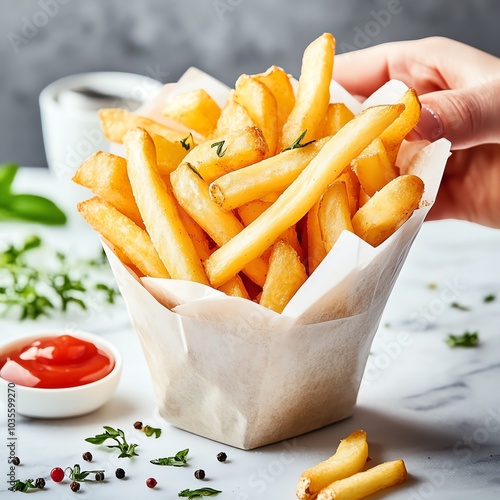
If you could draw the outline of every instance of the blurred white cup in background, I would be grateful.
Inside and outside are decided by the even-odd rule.
[[[89,156],[99,150],[108,151],[108,145],[101,130],[97,113],[100,108],[119,107],[133,111],[155,95],[162,86],[161,82],[142,75],[118,72],[95,72],[67,76],[48,85],[41,93],[39,97],[44,145],[49,168],[59,180],[66,181],[70,179],[80,164]]]

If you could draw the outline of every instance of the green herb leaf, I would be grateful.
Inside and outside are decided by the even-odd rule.
[[[470,311],[471,309],[470,307],[462,305],[456,302],[453,302],[449,305],[453,308],[463,311]]]
[[[31,489],[38,489],[35,485],[33,479],[27,479],[23,481],[16,479],[14,483],[9,489],[9,491],[15,491],[28,492],[30,488]]]
[[[479,343],[479,337],[477,331],[472,333],[467,331],[463,335],[457,336],[449,333],[446,343],[451,347],[477,347]]]
[[[103,444],[107,439],[112,439],[118,444],[112,445],[107,445],[108,448],[116,448],[120,450],[119,458],[130,458],[138,455],[135,451],[139,444],[131,443],[132,444],[127,443],[124,432],[120,429],[115,429],[109,426],[103,426],[106,432],[92,437],[86,438],[85,441],[97,445]]]
[[[81,482],[85,481],[89,474],[102,473],[106,472],[103,469],[99,470],[82,471],[79,464],[74,464],[73,468],[69,467],[65,469],[65,474],[73,481]]]
[[[27,194],[16,194],[7,199],[8,204],[3,206],[13,214],[13,218],[17,218],[23,220],[42,223],[48,225],[64,225],[67,220],[65,213],[53,202],[46,198],[37,195]]]
[[[488,303],[492,302],[496,300],[496,295],[494,294],[490,294],[486,296],[485,296],[483,300],[484,303]]]
[[[154,435],[156,439],[160,437],[162,432],[161,428],[155,428],[151,426],[147,425],[143,427],[142,430],[146,435],[146,436],[150,437]]]
[[[0,165],[0,200],[4,200],[11,195],[11,188],[19,167],[15,164],[10,163],[6,164]]]
[[[200,173],[198,171],[191,163],[187,162],[186,163],[187,167],[201,179],[204,180]]]
[[[310,141],[304,144],[301,144],[301,142],[305,136],[307,132],[307,129],[302,132],[302,133],[289,147],[282,150],[282,152],[299,148],[302,148],[311,144],[315,142],[315,140]]]
[[[211,146],[211,148],[217,147],[216,153],[218,157],[223,157],[227,151],[227,147],[223,152],[222,150],[225,143],[225,141],[224,140],[213,143]]]
[[[179,451],[174,457],[167,457],[150,460],[150,463],[157,465],[168,466],[181,467],[187,465],[187,457],[189,449]]]
[[[185,138],[180,140],[181,145],[185,150],[189,151],[193,142],[193,137],[191,133]],[[190,143],[187,142],[190,141]]]
[[[189,499],[194,499],[203,497],[216,496],[223,491],[216,490],[212,488],[201,488],[194,490],[186,489],[179,492],[178,495],[180,497],[186,497]]]

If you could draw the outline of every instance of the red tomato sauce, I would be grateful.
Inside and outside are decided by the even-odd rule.
[[[115,364],[114,360],[94,344],[65,334],[56,336],[44,337],[0,355],[0,377],[21,386],[44,388],[64,388],[80,386],[102,379],[111,372]]]

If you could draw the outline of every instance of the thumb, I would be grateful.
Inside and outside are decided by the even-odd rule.
[[[422,112],[420,120],[409,139],[419,138],[433,141],[443,137],[451,140],[453,149],[463,149],[486,143],[500,143],[500,122],[498,118],[498,109],[500,105],[500,79],[489,83],[464,89],[441,91],[429,93],[421,96]]]

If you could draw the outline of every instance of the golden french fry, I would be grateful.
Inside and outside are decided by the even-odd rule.
[[[319,203],[318,216],[321,235],[325,250],[328,253],[336,242],[343,230],[345,230],[353,232],[348,195],[345,183],[338,180],[329,186],[323,195]]]
[[[351,476],[334,482],[330,485],[319,492],[316,500],[360,500],[381,490],[400,484],[406,480],[408,475],[403,459],[384,463],[362,472],[359,472]]]
[[[139,227],[144,228],[142,218],[135,201],[128,177],[126,160],[121,157],[100,151],[89,157],[77,170],[72,180],[76,183],[89,189],[95,194],[99,196],[108,202],[134,222]]]
[[[298,255],[289,243],[280,239],[273,246],[270,257],[268,274],[265,282],[260,300],[261,305],[277,312],[281,313],[290,300],[307,279],[307,273]]]
[[[236,91],[232,90],[229,93],[227,101],[221,112],[221,114],[217,123],[216,129],[212,137],[217,137],[248,127],[255,127],[256,125],[250,117],[247,111],[242,105],[235,101],[234,95]]]
[[[417,124],[420,118],[421,110],[421,104],[414,88],[409,88],[405,93],[399,102],[405,105],[405,110],[395,122],[382,133],[380,137],[385,147],[390,160],[394,164],[402,142],[406,136]]]
[[[364,188],[360,188],[359,197],[359,208],[360,208],[366,204],[370,198],[370,196],[366,194],[366,192],[362,189]],[[354,216],[353,214],[352,217]]]
[[[202,261],[206,260],[211,254],[213,250],[210,247],[210,242],[208,237],[204,230],[192,218],[178,203],[177,208],[180,219],[191,239],[196,250],[197,254]]]
[[[296,491],[296,495],[299,500],[312,500],[324,488],[335,481],[341,480],[354,474],[360,471],[364,466],[368,457],[368,445],[366,439],[366,432],[362,430],[356,430],[348,436],[341,440],[334,455],[322,462],[305,471],[299,479]]]
[[[396,231],[412,214],[419,205],[424,189],[424,185],[421,179],[414,175],[403,175],[394,179],[371,197],[358,211],[352,219],[353,231],[361,238],[373,246],[378,246]]]
[[[261,199],[269,194],[282,191],[287,188],[318,153],[327,142],[329,138],[324,138],[302,148],[298,148],[286,151],[220,177],[210,185],[210,194],[213,200],[220,204],[223,209],[230,210],[236,208],[257,199]]]
[[[358,178],[359,182],[363,189],[369,196],[373,196],[373,194],[384,186],[390,181],[400,174],[390,161],[381,139],[375,139],[352,163],[352,167]]]
[[[173,279],[181,279],[208,284],[205,272],[193,244],[180,220],[175,201],[157,171],[154,143],[149,135],[144,129],[137,128],[129,131],[123,139],[126,151],[128,174],[136,202],[150,237],[162,261]]]
[[[243,228],[242,224],[233,213],[224,210],[210,199],[206,182],[186,164],[181,164],[171,175],[172,188],[178,202],[182,207],[204,230],[218,246],[222,246],[239,233]],[[262,259],[256,258],[245,265],[242,271],[261,287],[264,283],[267,272],[267,263]]]
[[[157,161],[157,167],[160,174],[163,178],[168,177],[172,171],[176,168],[185,157],[191,148],[195,147],[194,141],[191,134],[180,141],[173,142],[168,140],[161,136],[154,134],[150,134],[155,146]]]
[[[148,233],[106,201],[98,197],[95,197],[77,204],[78,211],[89,224],[107,240],[129,259],[132,264],[142,273],[146,276],[161,278],[171,278],[152,243]]]
[[[327,109],[323,131],[323,136],[330,136],[334,135],[349,121],[354,118],[354,113],[343,103],[330,103]]]
[[[360,184],[358,179],[355,173],[349,168],[343,173],[343,174],[339,176],[337,180],[345,183],[347,191],[351,216],[351,218],[355,214],[359,207],[360,188]]]
[[[335,135],[328,142],[297,178],[268,210],[249,226],[212,254],[205,262],[205,267],[212,286],[219,286],[236,274],[245,266],[260,255],[278,238],[281,233],[301,219],[320,197],[328,185],[336,179],[350,162],[357,156],[386,128],[400,115],[404,108],[402,104],[369,107],[349,122]]]
[[[304,52],[297,96],[294,107],[283,127],[279,150],[283,150],[292,144],[306,131],[305,135],[302,139],[304,144],[319,137],[329,102],[330,96],[329,88],[332,76],[335,46],[335,41],[332,35],[325,33],[310,44]]]
[[[190,164],[208,184],[209,183],[221,176],[227,173],[247,166],[260,161],[268,155],[268,147],[260,129],[254,126],[237,130],[203,143],[192,149],[186,156],[183,161],[184,164]]]
[[[131,113],[123,109],[115,108],[104,108],[99,110],[98,114],[104,136],[108,141],[113,142],[122,143],[125,135],[130,129],[138,127],[145,129],[150,134],[155,134],[173,142],[182,140],[186,137],[186,133],[175,131],[149,118]]]
[[[295,103],[295,95],[290,81],[290,77],[282,68],[275,66],[271,66],[265,73],[254,75],[256,79],[267,87],[272,93],[276,100],[277,105],[278,129],[280,132],[282,128],[293,108]]]
[[[219,290],[225,293],[230,296],[239,297],[247,299],[251,299],[240,276],[236,275],[220,287],[219,286]]]
[[[241,75],[236,82],[234,99],[246,109],[250,117],[257,127],[261,129],[269,148],[269,152],[272,156],[276,151],[278,140],[278,120],[276,99],[270,90],[256,78],[248,75]]]
[[[162,114],[176,121],[197,132],[207,138],[215,129],[221,113],[221,109],[211,96],[203,89],[196,89],[173,96],[166,101],[162,110]]]
[[[312,274],[327,254],[323,240],[319,223],[318,211],[319,209],[319,199],[309,211],[307,215],[307,265],[309,274]]]

